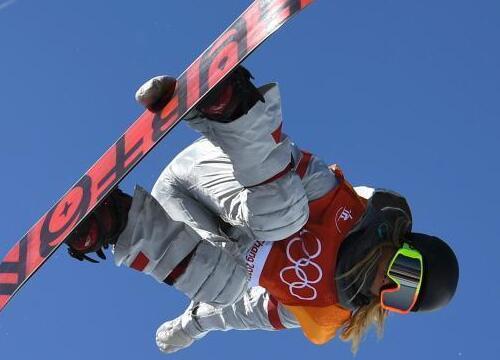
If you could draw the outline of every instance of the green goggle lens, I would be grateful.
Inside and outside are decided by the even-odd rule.
[[[415,304],[419,294],[423,275],[423,265],[422,256],[417,250],[411,249],[409,245],[405,244],[394,256],[388,268],[387,275],[397,286],[392,288],[386,289],[381,292],[381,304],[384,309],[405,314],[410,312]]]

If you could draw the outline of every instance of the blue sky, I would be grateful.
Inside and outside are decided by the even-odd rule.
[[[414,229],[446,238],[456,250],[462,268],[457,298],[445,309],[435,313],[390,316],[383,341],[378,342],[374,333],[369,333],[356,359],[438,359],[492,358],[499,353],[498,322],[500,232],[498,217],[500,87],[500,2],[493,0],[349,1],[319,0],[274,36],[246,62],[260,84],[275,80],[281,84],[286,132],[300,145],[328,161],[340,164],[352,183],[389,188],[406,194],[413,211]],[[0,116],[2,133],[0,151],[2,200],[0,204],[0,252],[1,256],[62,195],[142,111],[132,98],[137,87],[151,76],[164,73],[177,75],[248,5],[250,1],[163,1],[157,0],[125,1],[0,0]],[[184,296],[132,270],[117,268],[110,261],[97,265],[74,262],[62,248],[0,315],[0,358],[21,360],[39,357],[57,359],[120,358],[163,359],[153,341],[157,325],[180,314],[188,302]],[[176,359],[199,359],[208,355],[223,359],[244,359],[280,357],[288,359],[330,359],[351,358],[348,345],[336,340],[320,348],[308,343],[298,330],[279,332],[233,332],[212,334],[189,349],[174,355]],[[127,178],[122,187],[129,192],[137,182],[148,189],[169,159],[198,136],[182,124]]]

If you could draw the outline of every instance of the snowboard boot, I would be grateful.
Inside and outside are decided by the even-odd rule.
[[[111,243],[111,245],[115,244],[120,234],[126,226],[128,214],[132,201],[132,197],[118,189],[114,189],[107,197],[73,232],[66,241],[67,245],[69,246],[68,251],[71,256],[81,261],[86,260],[97,263],[98,261],[86,255],[95,252],[102,259],[106,259],[103,249],[107,249]]]

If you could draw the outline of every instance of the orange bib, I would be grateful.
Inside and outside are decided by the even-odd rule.
[[[295,315],[308,339],[317,344],[325,343],[334,336],[337,329],[350,318],[351,312],[337,305],[338,301],[335,280],[335,266],[339,249],[342,241],[363,215],[366,207],[364,199],[360,198],[348,182],[344,180],[342,172],[337,168],[332,168],[340,184],[318,200],[309,203],[309,220],[302,230],[285,240],[274,242],[265,261],[259,280],[259,284],[268,290],[270,294],[283,304]]]

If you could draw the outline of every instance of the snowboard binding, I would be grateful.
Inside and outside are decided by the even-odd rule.
[[[240,65],[225,79],[210,92],[207,96],[195,109],[204,117],[210,120],[225,123],[230,122],[244,115],[259,101],[265,102],[264,97],[250,80],[254,78],[248,69]]]
[[[93,263],[100,262],[88,256],[87,254],[95,252],[100,259],[105,260],[104,248],[106,249],[111,245],[115,244],[120,234],[124,229],[126,225],[128,216],[128,212],[131,206],[132,198],[117,188],[112,191],[109,195],[73,232],[66,240],[69,255],[81,261],[87,260]]]

